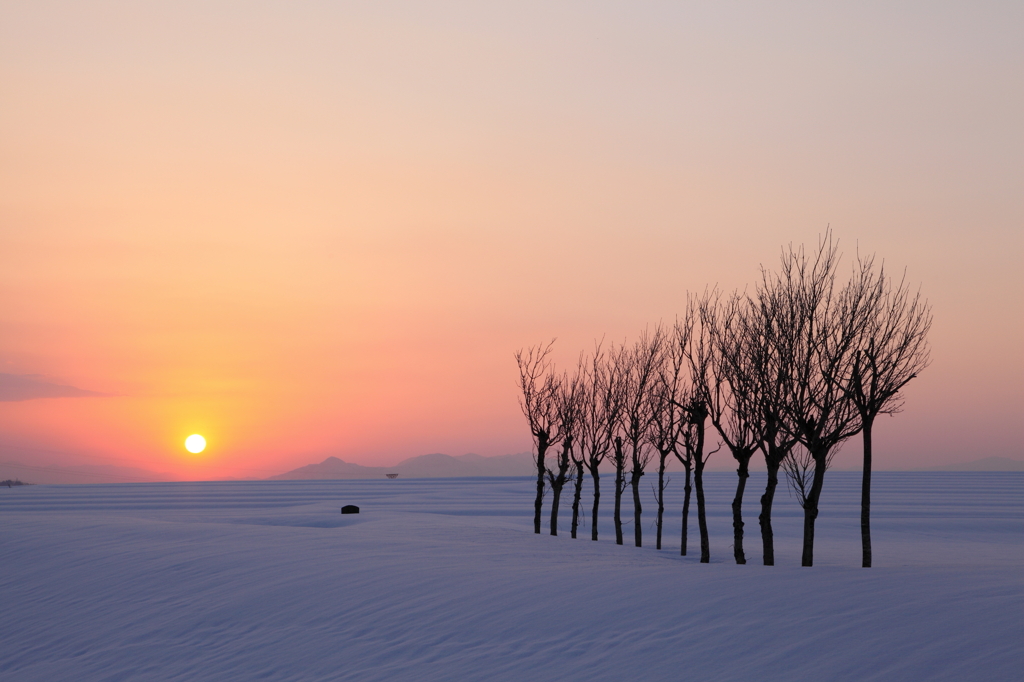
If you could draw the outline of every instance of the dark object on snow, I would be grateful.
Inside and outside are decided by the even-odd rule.
[[[389,473],[384,475],[389,479],[393,479],[397,478],[399,474],[397,473]]]
[[[360,510],[358,506],[354,505],[346,505],[341,508],[341,514],[358,514]]]

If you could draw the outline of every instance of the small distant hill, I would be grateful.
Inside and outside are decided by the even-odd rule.
[[[344,461],[337,457],[331,456],[321,462],[304,466],[285,473],[269,477],[270,480],[307,480],[330,479],[350,479],[381,478],[392,470],[378,467],[368,467]]]
[[[174,481],[173,476],[139,468],[110,465],[72,465],[68,466],[48,465],[31,465],[14,462],[0,462],[0,478],[19,479],[25,483],[46,484],[79,484]]]
[[[993,456],[962,463],[930,467],[919,470],[926,471],[1024,471],[1024,461],[1005,457]]]
[[[536,475],[531,453],[521,453],[489,457],[472,454],[454,456],[438,453],[434,453],[406,459],[391,467],[369,467],[343,461],[337,457],[329,457],[321,462],[304,466],[285,473],[270,477],[270,480],[307,480],[384,478],[387,473],[398,473],[400,478],[437,478],[482,476],[499,477]]]

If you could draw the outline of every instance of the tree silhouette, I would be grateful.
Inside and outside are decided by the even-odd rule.
[[[652,405],[651,394],[664,350],[665,331],[658,325],[653,333],[643,332],[637,342],[622,355],[627,368],[624,374],[624,396],[620,422],[622,431],[629,446],[630,468],[628,482],[631,488],[634,506],[634,539],[636,547],[642,547],[642,507],[640,493],[640,481],[652,457],[649,441],[649,436],[652,419]]]
[[[698,320],[696,333],[702,336],[701,342],[709,349],[706,373],[702,373],[697,384],[707,408],[709,419],[737,463],[738,482],[732,505],[734,537],[734,558],[737,564],[746,564],[743,542],[742,500],[749,473],[749,462],[762,441],[760,414],[756,408],[756,381],[744,350],[741,318],[745,301],[736,294],[722,302],[717,291],[706,292],[697,302]]]
[[[680,350],[687,361],[692,388],[686,402],[681,405],[687,415],[687,425],[682,434],[683,445],[693,465],[693,481],[697,499],[698,525],[700,535],[701,563],[708,563],[710,559],[710,542],[707,524],[705,495],[703,483],[703,472],[708,459],[705,453],[705,427],[708,416],[708,408],[705,392],[700,388],[708,379],[711,350],[709,336],[701,333],[695,326],[699,321],[698,299],[691,296],[688,300],[686,315],[682,321],[676,324],[675,342],[680,344]]]
[[[686,425],[686,415],[681,406],[682,397],[686,388],[683,366],[685,360],[678,344],[669,340],[665,345],[665,351],[651,389],[651,412],[650,443],[658,454],[658,482],[654,490],[657,504],[656,533],[656,548],[661,550],[664,512],[664,495],[668,480],[665,474],[667,462],[672,455],[678,456],[682,432]],[[686,486],[689,487],[691,460],[686,460]]]
[[[851,320],[846,325],[859,329],[854,344],[853,358],[846,375],[837,379],[856,408],[862,425],[863,459],[861,506],[862,567],[871,567],[872,559],[870,528],[870,493],[872,466],[872,432],[875,419],[881,414],[894,414],[900,411],[903,403],[900,390],[930,364],[927,337],[932,321],[930,306],[922,299],[919,292],[911,294],[904,277],[896,284],[885,274],[884,264],[875,271],[873,257],[858,258],[858,267],[845,292],[843,314],[850,315],[864,314],[865,318],[863,325]]]
[[[534,443],[534,460],[537,470],[536,496],[534,506],[534,532],[539,534],[541,530],[541,520],[546,471],[545,457],[548,449],[559,442],[561,436],[557,431],[559,420],[557,396],[559,382],[548,359],[554,340],[544,346],[533,346],[517,352],[515,356],[519,371],[520,405],[529,426]]]
[[[661,550],[668,458],[675,455],[685,470],[680,554],[686,555],[691,487],[696,493],[702,564],[711,561],[703,473],[709,457],[726,445],[737,463],[738,482],[732,504],[735,561],[746,563],[742,504],[752,456],[761,449],[767,466],[767,485],[761,497],[759,519],[765,565],[775,565],[772,511],[780,470],[785,472],[804,512],[802,566],[812,566],[816,523],[825,474],[841,442],[863,431],[863,471],[861,504],[862,566],[871,567],[870,504],[873,424],[879,415],[900,412],[903,400],[900,390],[929,364],[927,336],[932,320],[930,306],[902,280],[895,282],[870,258],[857,258],[850,280],[837,289],[838,244],[828,229],[815,249],[784,247],[777,272],[762,267],[760,280],[750,294],[723,296],[715,288],[687,298],[685,316],[668,331],[659,325],[631,345],[611,346],[606,354],[598,342],[592,357],[580,359],[574,375],[557,376],[548,360],[551,343],[516,352],[522,395],[520,401],[534,440],[537,483],[533,529],[539,534],[544,491],[549,484],[553,493],[550,528],[555,536],[561,493],[566,483],[573,480],[572,537],[578,533],[584,470],[593,478],[592,539],[597,541],[601,464],[610,457],[615,468],[614,526],[617,544],[623,544],[622,496],[627,486],[632,487],[635,546],[642,546],[640,482],[655,452],[658,456],[656,547]],[[706,424],[709,419],[722,440],[717,449],[706,453]],[[561,444],[560,451],[549,467],[546,451]]]
[[[603,352],[602,345],[598,343],[587,367],[581,423],[580,427],[581,451],[585,465],[593,481],[592,532],[592,541],[598,541],[598,515],[601,493],[599,468],[613,446],[613,440],[621,406],[621,383],[615,362]]]
[[[761,438],[760,447],[765,459],[767,474],[766,488],[760,499],[761,510],[758,518],[762,537],[763,565],[774,566],[774,537],[772,523],[772,510],[780,470],[796,441],[784,424],[784,402],[789,370],[783,361],[776,339],[784,333],[781,322],[785,319],[778,307],[779,301],[763,296],[748,297],[740,320],[741,334],[740,348],[752,379],[751,396],[760,424]]]
[[[552,502],[550,520],[550,534],[557,537],[558,515],[562,491],[565,485],[570,479],[568,472],[574,459],[573,455],[581,414],[581,401],[583,389],[581,372],[577,371],[575,375],[563,375],[554,387],[554,400],[556,407],[557,428],[560,435],[561,449],[556,458],[554,469],[546,467],[546,475],[552,491]]]
[[[774,340],[778,347],[781,363],[787,368],[784,376],[783,425],[805,449],[813,465],[812,470],[802,469],[810,478],[795,478],[787,467],[804,511],[802,566],[812,566],[815,522],[819,512],[818,505],[826,471],[838,445],[861,429],[858,413],[835,377],[842,376],[864,316],[859,307],[861,301],[845,300],[844,305],[852,304],[854,309],[845,313],[841,311],[834,292],[838,250],[828,231],[813,255],[808,256],[803,247],[783,251],[780,273],[764,276],[759,295],[772,299],[781,316],[778,335]]]

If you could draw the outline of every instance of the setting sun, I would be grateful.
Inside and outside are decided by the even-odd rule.
[[[206,446],[206,440],[202,435],[194,434],[185,439],[185,447],[190,453],[197,454],[202,452]]]

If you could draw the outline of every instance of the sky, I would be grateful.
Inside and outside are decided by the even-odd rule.
[[[875,426],[876,467],[913,468],[998,456],[1023,458],[1018,430],[1024,411],[1024,41],[1024,5],[1010,2],[805,3],[415,2],[8,2],[0,7],[0,460],[46,465],[93,463],[140,467],[186,479],[268,476],[331,456],[366,465],[386,465],[424,453],[496,455],[529,450],[532,444],[517,402],[515,349],[556,338],[557,362],[569,364],[598,338],[622,341],[683,311],[687,290],[743,289],[776,264],[783,244],[814,244],[829,226],[846,254],[872,253],[919,288],[933,306],[932,365],[907,388],[904,412]],[[191,432],[205,435],[209,448],[193,456],[182,445]],[[852,443],[839,455],[838,466],[857,463]]]

